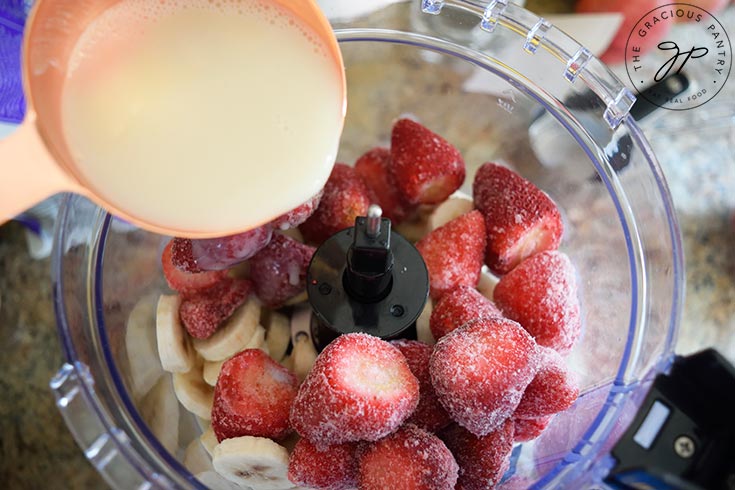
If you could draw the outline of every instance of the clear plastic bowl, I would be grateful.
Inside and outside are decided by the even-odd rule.
[[[566,227],[562,247],[578,268],[584,331],[569,360],[582,382],[582,395],[572,408],[556,417],[540,439],[515,447],[512,466],[505,478],[505,488],[584,488],[598,483],[607,466],[606,452],[629,421],[652,373],[666,369],[671,362],[683,291],[683,267],[679,232],[665,180],[646,140],[627,112],[634,98],[607,69],[572,39],[532,13],[503,1],[423,1],[424,13],[417,2],[324,2],[343,48],[347,72],[349,105],[339,160],[349,162],[378,143],[388,143],[392,119],[409,113],[459,147],[469,166],[464,190],[469,192],[475,171],[484,161],[499,161],[512,167],[546,191],[561,207]],[[160,252],[167,238],[129,227],[79,196],[66,196],[57,226],[53,256],[54,295],[59,329],[67,361],[51,383],[59,407],[75,437],[93,465],[115,488],[205,488],[182,464],[183,448],[202,431],[195,417],[181,409],[178,444],[168,452],[141,418],[141,396],[134,391],[125,344],[127,316],[140,298],[166,291],[160,268]],[[529,145],[528,126],[540,112],[549,115],[587,155],[552,167],[541,163]],[[609,161],[622,137],[632,143],[624,170],[615,172]],[[603,126],[603,132],[590,129],[590,117]],[[227,489],[225,483],[206,480],[209,485]]]

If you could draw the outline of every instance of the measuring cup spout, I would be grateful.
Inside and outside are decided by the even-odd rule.
[[[0,225],[44,199],[56,193],[64,191],[79,191],[79,186],[57,164],[45,146],[35,124],[35,118],[29,115],[15,132],[0,142]]]

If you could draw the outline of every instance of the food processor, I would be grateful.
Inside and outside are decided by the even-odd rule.
[[[649,146],[629,112],[635,97],[592,53],[544,19],[506,0],[430,0],[394,1],[356,0],[323,4],[340,43],[347,75],[348,108],[338,161],[351,164],[366,150],[389,139],[391,120],[409,114],[449,140],[464,154],[468,175],[462,190],[469,194],[476,169],[486,161],[502,162],[550,194],[563,213],[565,231],[561,248],[577,268],[584,331],[567,362],[580,379],[581,395],[571,408],[556,416],[540,438],[514,447],[511,465],[499,488],[600,488],[616,462],[610,452],[636,416],[657,374],[671,369],[684,287],[682,250],[676,218],[663,175]],[[66,362],[50,383],[60,412],[87,458],[113,488],[235,488],[211,470],[196,474],[183,464],[185,448],[203,432],[201,420],[178,406],[168,374],[152,365],[146,375],[161,387],[151,399],[151,381],[141,384],[134,375],[136,355],[126,349],[130,313],[167,290],[160,267],[161,250],[169,238],[139,230],[77,195],[65,195],[57,223],[51,267],[55,306]],[[584,157],[546,166],[529,144],[529,122],[542,113],[552,117],[561,137],[582,150]],[[150,421],[170,412],[168,437],[155,437]],[[622,155],[615,147],[622,138],[631,143]],[[604,132],[588,128],[590,118],[603,126]],[[624,164],[611,166],[612,155]]]

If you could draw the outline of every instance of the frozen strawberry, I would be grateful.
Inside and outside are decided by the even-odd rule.
[[[470,321],[486,317],[503,316],[493,302],[489,300],[472,287],[460,285],[443,295],[433,308],[430,319],[430,328],[435,341],[439,339],[450,332]]]
[[[487,247],[485,262],[495,274],[506,274],[525,258],[539,252],[558,248],[563,231],[563,226],[560,214],[554,202],[542,191],[533,184],[507,168],[491,163],[485,163],[477,172],[473,186],[473,194],[475,206],[484,215],[487,234]]]
[[[171,240],[171,261],[175,267],[185,272],[194,273],[202,272],[202,270],[197,264],[192,252],[192,244],[191,239],[181,238],[176,237]]]
[[[496,286],[493,295],[496,304],[505,316],[518,322],[533,336],[538,344],[554,349],[563,355],[568,353],[579,336],[581,329],[580,304],[578,299],[574,266],[566,255],[556,251],[548,251],[533,256],[524,261],[508,274],[502,277]]]
[[[295,376],[259,349],[246,349],[225,361],[218,376],[214,392],[211,425],[218,441],[241,436],[250,436],[280,439],[289,433],[289,412],[298,388],[298,381]]]
[[[459,477],[455,489],[460,490],[489,490],[496,487],[509,467],[514,438],[514,423],[508,418],[495,430],[484,436],[478,437],[461,427],[455,424],[442,431],[439,435],[453,454],[459,466]]]
[[[419,401],[419,384],[400,351],[389,343],[367,334],[347,334],[341,336],[327,346],[317,358],[311,370],[301,386],[291,411],[291,423],[300,435],[320,447],[352,441],[374,441],[396,430],[414,411]]]
[[[479,281],[486,243],[484,222],[481,214],[476,210],[465,214],[432,231],[417,243],[416,247],[421,254],[426,264],[429,275],[431,297],[435,300],[441,297],[445,293],[460,285],[475,287]]]
[[[423,126],[409,119],[400,119],[393,125],[391,139],[391,168],[397,184],[403,196],[411,204],[437,204],[442,202],[461,186],[465,178],[465,163],[459,151],[444,139]]]
[[[454,421],[478,436],[486,435],[498,428],[515,411],[525,389],[535,376],[539,363],[538,347],[531,336],[516,322],[500,317],[492,317],[473,321],[453,331],[441,338],[434,348],[430,361],[430,373],[437,396]]]
[[[514,442],[526,442],[534,439],[540,436],[548,426],[552,419],[553,415],[543,417],[526,419],[513,417],[513,422],[515,427],[514,436]]]
[[[174,246],[176,242],[172,240],[165,247],[162,254],[162,265],[164,276],[170,288],[184,294],[191,294],[203,291],[214,286],[226,277],[226,272],[222,271],[200,272],[187,271],[177,266],[173,259],[174,253]]]
[[[179,313],[181,321],[189,334],[194,338],[203,339],[210,337],[225,320],[230,317],[235,310],[245,303],[253,287],[252,281],[245,279],[224,278],[214,286],[202,292],[185,297],[180,306]]]
[[[395,180],[390,168],[390,149],[377,147],[362,155],[355,163],[355,169],[372,193],[377,203],[382,209],[384,217],[391,219],[394,224],[398,224],[408,217],[415,210],[415,206],[411,205],[405,201],[397,187]]]
[[[268,224],[242,233],[220,238],[192,240],[191,249],[197,264],[202,270],[222,270],[249,259],[269,243],[272,235],[272,227]]]
[[[447,446],[435,435],[411,424],[407,424],[396,432],[359,450],[359,464],[358,489],[363,490],[409,489],[419,490],[453,490],[458,478],[458,465]]]
[[[300,225],[313,214],[318,207],[323,194],[323,188],[313,197],[299,206],[275,219],[270,225],[275,229],[286,230]]]
[[[353,227],[357,216],[365,216],[368,208],[371,203],[370,191],[357,173],[354,168],[341,163],[336,163],[324,188],[324,192],[317,210],[299,227],[306,240],[315,243],[321,243],[335,233],[349,227]]]
[[[390,343],[398,348],[405,357],[412,372],[419,382],[419,390],[420,396],[418,406],[407,421],[429,431],[434,432],[448,425],[451,421],[449,415],[437,399],[431,380],[429,370],[429,361],[433,347],[422,342],[411,340],[399,339]]]
[[[299,439],[290,455],[288,470],[288,479],[296,485],[324,490],[343,490],[352,489],[357,486],[357,461],[356,457],[357,443],[348,443],[329,446],[321,450],[306,439]]]
[[[525,391],[520,403],[514,413],[514,417],[525,418],[538,418],[555,414],[565,410],[571,406],[579,395],[579,387],[574,376],[568,369],[562,357],[555,350],[540,346],[541,360],[539,370],[534,378]]]
[[[250,276],[254,284],[256,294],[266,307],[273,308],[279,307],[287,300],[305,290],[305,284],[307,269],[315,249],[277,232],[269,244],[250,260]]]

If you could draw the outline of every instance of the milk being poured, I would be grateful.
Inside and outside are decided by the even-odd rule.
[[[259,225],[307,200],[324,185],[335,159],[344,111],[339,72],[323,43],[287,11],[268,1],[146,0],[122,0],[93,21],[75,45],[62,97],[62,117],[66,140],[82,180],[114,205],[164,226],[205,232]]]

